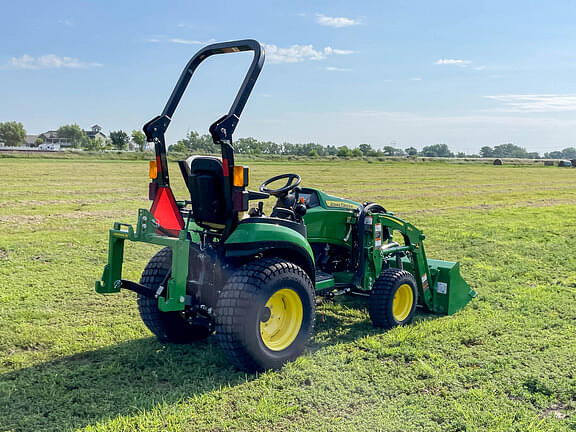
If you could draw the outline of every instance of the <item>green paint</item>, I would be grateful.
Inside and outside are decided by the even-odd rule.
[[[138,222],[135,231],[131,225],[117,222],[113,223],[115,228],[109,231],[109,246],[108,263],[104,269],[102,279],[95,283],[96,293],[113,293],[121,291],[119,282],[122,277],[122,270],[124,255],[124,240],[147,243],[172,248],[172,268],[171,277],[168,281],[166,297],[159,297],[158,307],[162,312],[185,310],[186,283],[188,274],[189,251],[190,243],[187,237],[187,231],[181,230],[179,238],[168,237],[157,234],[153,223],[154,217],[147,209],[138,209]]]

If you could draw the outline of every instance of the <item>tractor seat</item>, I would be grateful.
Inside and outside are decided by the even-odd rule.
[[[254,216],[248,218],[242,219],[238,224],[260,223],[264,223],[283,226],[294,230],[300,234],[305,238],[307,237],[307,232],[305,223],[300,223],[283,218],[262,216]]]
[[[196,224],[204,228],[217,229],[224,229],[227,218],[226,199],[224,195],[224,180],[222,163],[219,158],[208,156],[194,156],[179,162],[180,167],[191,196],[191,200],[193,216]]]

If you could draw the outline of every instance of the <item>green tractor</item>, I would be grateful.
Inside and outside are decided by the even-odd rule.
[[[257,191],[248,190],[249,169],[235,164],[232,134],[264,63],[264,50],[256,40],[243,40],[209,45],[199,51],[187,64],[162,113],[143,126],[148,142],[154,143],[156,158],[150,162],[150,210],[139,209],[137,226],[116,222],[109,233],[109,256],[101,279],[95,283],[98,293],[116,293],[123,288],[136,292],[139,312],[145,324],[162,342],[185,343],[215,335],[224,354],[235,367],[249,372],[277,368],[301,355],[313,332],[316,302],[342,294],[367,296],[369,315],[374,325],[385,329],[411,323],[418,305],[438,314],[453,314],[467,304],[476,294],[461,277],[458,263],[427,259],[422,232],[376,203],[362,203],[330,195],[314,188],[300,186],[301,178],[296,174],[282,174],[265,181]],[[221,157],[195,156],[178,163],[191,198],[177,202],[170,187],[164,134],[193,74],[201,62],[214,54],[253,51],[254,56],[246,76],[228,114],[215,121],[209,129],[215,143],[221,147]],[[121,278],[125,240],[154,244],[163,247],[148,263],[138,283]],[[264,200],[272,196],[277,200],[269,216],[264,213]]]

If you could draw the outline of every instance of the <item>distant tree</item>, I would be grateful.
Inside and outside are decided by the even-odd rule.
[[[494,157],[494,151],[492,147],[488,146],[483,146],[480,150],[480,156],[484,158],[487,158]]]
[[[176,144],[169,147],[169,151],[176,151],[184,153],[199,153],[203,154],[218,153],[220,150],[219,146],[213,143],[212,137],[208,134],[202,135],[195,131],[189,131],[186,135],[186,137],[180,140]],[[240,152],[236,143],[234,143],[235,149],[236,151]]]
[[[106,142],[100,137],[93,139],[86,137],[86,141],[83,145],[83,149],[90,151],[103,151],[106,146]]]
[[[500,158],[528,158],[528,152],[523,148],[518,146],[511,143],[504,144],[498,145],[494,147],[493,157]]]
[[[417,155],[418,151],[416,148],[412,147],[409,147],[404,150],[407,155],[409,156],[413,156]]]
[[[168,150],[169,152],[186,153],[188,152],[188,149],[184,143],[182,139],[175,144],[169,146]]]
[[[309,152],[308,156],[311,157],[318,157],[319,155],[317,151],[313,149]]]
[[[465,158],[466,156],[467,155],[463,152],[458,152],[456,155],[456,157],[461,158]]]
[[[131,134],[132,141],[137,145],[140,152],[142,152],[145,150],[146,142],[146,138],[145,134],[141,131],[137,130],[133,130]]]
[[[7,146],[18,146],[25,142],[26,132],[22,124],[22,123],[14,121],[8,122],[0,123],[0,142],[2,142]]]
[[[362,153],[365,156],[367,156],[369,152],[373,150],[370,144],[367,144],[363,143],[358,146],[358,148]]]
[[[237,152],[244,154],[262,154],[262,149],[260,145],[259,141],[251,137],[241,138],[237,140],[234,145]]]
[[[450,150],[446,144],[433,144],[435,145],[425,146],[422,151],[422,155],[428,157],[454,157],[454,154]]]
[[[563,159],[563,153],[560,151],[551,151],[553,152],[548,152],[544,153],[544,158],[549,159]]]
[[[562,150],[563,158],[568,159],[576,159],[576,148],[572,147],[569,147]]]
[[[339,148],[338,146],[337,156],[340,157],[348,157],[352,155],[352,153],[350,149],[346,146],[340,146]]]
[[[37,137],[35,141],[35,145],[38,146],[44,142],[44,139],[41,137]]]
[[[329,145],[327,146],[326,147],[326,155],[332,156],[337,155],[338,149],[333,145]]]
[[[352,156],[355,157],[360,157],[364,156],[364,154],[361,149],[357,148],[354,148],[352,151]]]
[[[95,139],[92,139],[88,137],[88,136],[84,134],[84,136],[82,137],[78,146],[75,146],[85,149],[93,149],[95,148],[94,143]]]
[[[266,141],[268,142],[261,142],[262,147],[261,148],[261,152],[265,154],[281,154],[282,150],[282,146],[276,143],[271,141]]]
[[[405,154],[403,150],[390,146],[384,146],[382,150],[383,154],[386,156],[404,156]]]
[[[119,131],[111,131],[109,136],[113,147],[119,150],[125,150],[127,147],[130,139],[127,133],[121,130],[117,130]]]
[[[83,141],[86,135],[83,129],[79,125],[75,124],[62,125],[57,131],[58,138],[64,138],[69,140],[73,148],[80,148],[85,141]]]

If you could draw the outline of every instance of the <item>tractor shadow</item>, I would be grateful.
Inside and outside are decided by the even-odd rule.
[[[108,419],[150,410],[162,403],[170,404],[223,387],[239,385],[255,378],[255,376],[234,370],[220,352],[213,338],[190,345],[161,344],[154,337],[125,342],[115,346],[77,354],[0,375],[0,422],[0,430],[65,430],[79,428]]]
[[[314,336],[309,346],[309,350],[313,352],[325,347],[338,344],[354,342],[356,340],[368,336],[383,334],[388,330],[373,327],[367,309],[367,299],[363,297],[341,296],[332,301],[317,306],[316,312],[316,322]],[[439,317],[418,307],[414,319],[414,323],[438,318]]]
[[[162,344],[154,338],[149,338],[127,341],[111,347],[81,353],[10,372],[0,375],[0,406],[9,407],[0,411],[0,430],[59,430],[81,428],[94,423],[153,409],[160,404],[171,404],[221,388],[241,385],[258,378],[257,374],[248,374],[234,370],[227,361],[213,338],[188,345]],[[368,335],[381,334],[383,330],[373,328],[365,308],[365,301],[347,298],[317,308],[315,335],[309,345],[308,352],[314,352],[324,347],[350,342]],[[419,313],[415,320],[429,319],[427,314]]]

